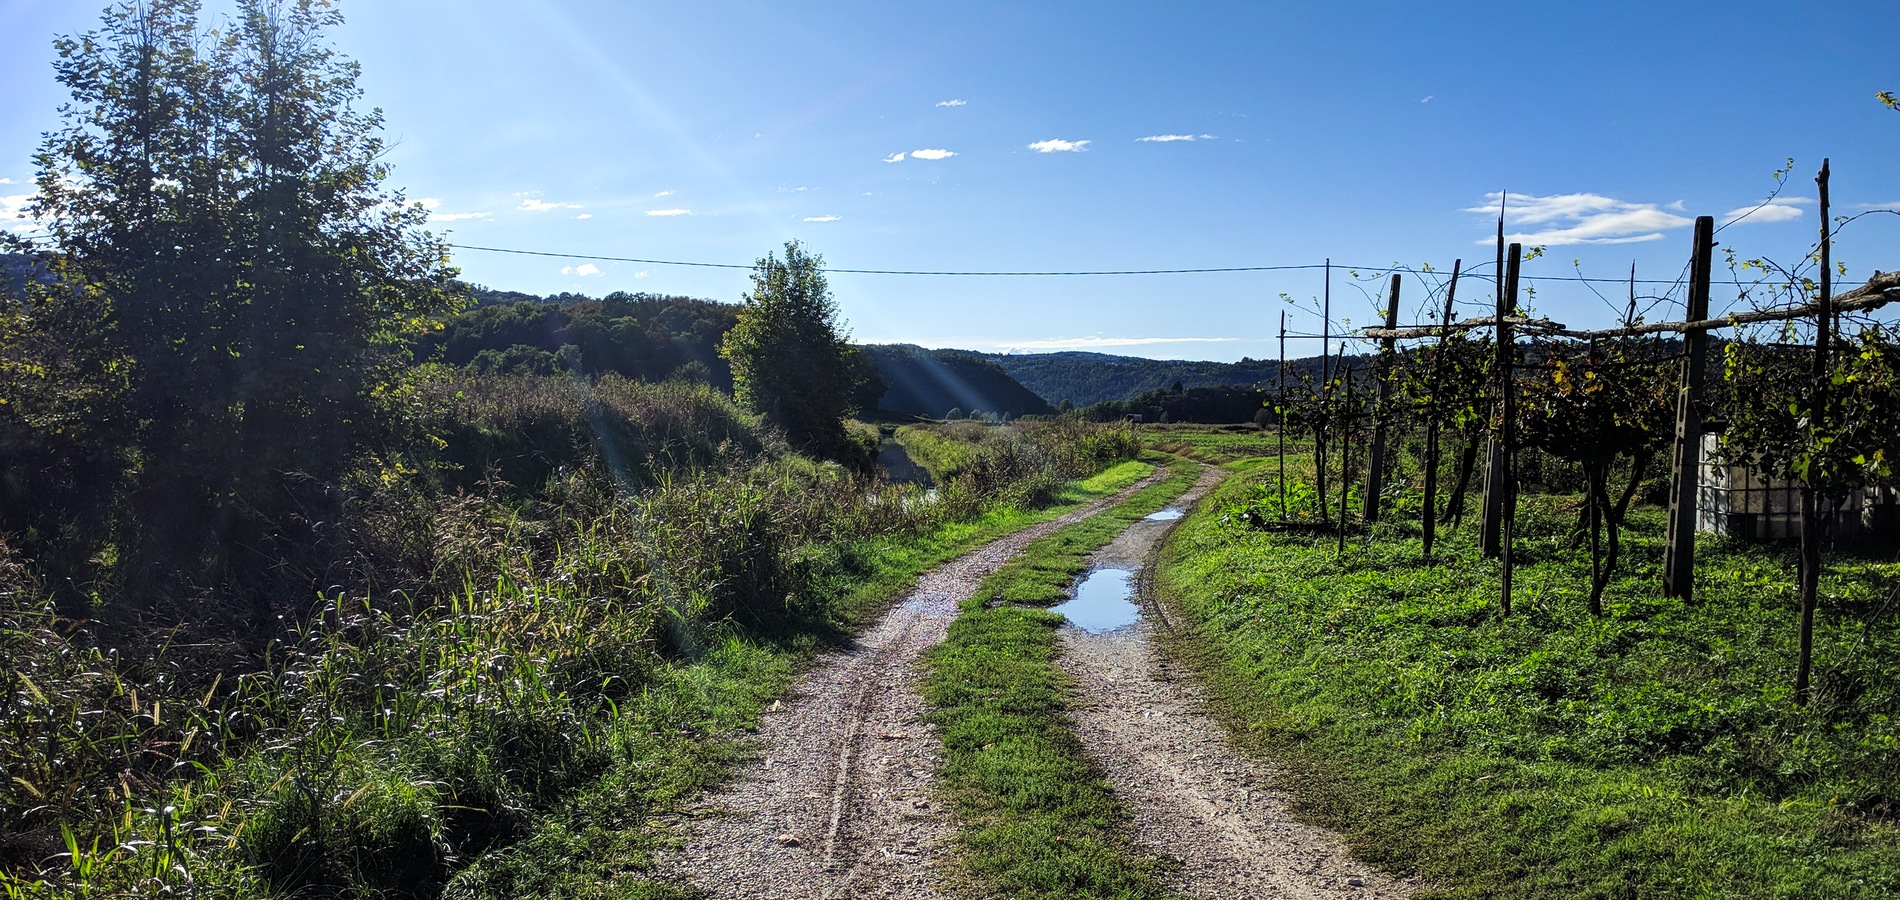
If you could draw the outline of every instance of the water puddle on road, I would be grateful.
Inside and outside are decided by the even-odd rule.
[[[1184,510],[1173,507],[1169,507],[1148,515],[1143,518],[1147,521],[1171,521],[1180,519],[1184,515]]]
[[[1092,634],[1101,634],[1134,624],[1139,619],[1139,609],[1132,601],[1134,571],[1122,568],[1104,568],[1088,573],[1077,586],[1073,599],[1053,607],[1053,611],[1064,615],[1072,625]]]

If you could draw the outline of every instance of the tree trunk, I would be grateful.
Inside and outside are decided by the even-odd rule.
[[[1457,478],[1450,499],[1440,520],[1443,523],[1450,523],[1454,529],[1460,528],[1465,510],[1465,501],[1471,477],[1475,467],[1479,441],[1476,436],[1468,436],[1460,458]]]

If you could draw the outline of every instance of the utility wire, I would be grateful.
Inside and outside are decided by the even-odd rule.
[[[1195,274],[1322,270],[1326,264],[1277,265],[1159,269],[1046,271],[973,271],[864,269],[825,267],[823,271],[833,274],[958,277],[1063,277]],[[707,268],[751,270],[755,265],[649,259],[502,248],[450,243],[446,245],[454,249],[550,258]],[[1630,284],[1628,278],[1598,278],[1582,276],[1526,276],[1522,280]],[[1334,264],[1333,269],[1381,272],[1413,270],[1386,266],[1354,266]],[[1676,280],[1655,280],[1637,279],[1638,284],[1676,284]],[[1474,266],[1473,271],[1483,266]]]

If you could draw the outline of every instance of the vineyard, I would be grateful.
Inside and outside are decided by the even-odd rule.
[[[1744,309],[1710,318],[1715,227],[1712,216],[1697,219],[1679,321],[1646,321],[1638,311],[1678,297],[1638,297],[1633,274],[1626,310],[1617,327],[1585,331],[1524,314],[1520,301],[1521,263],[1540,254],[1505,242],[1500,216],[1493,315],[1459,320],[1456,313],[1463,261],[1434,290],[1443,310],[1430,325],[1399,326],[1402,275],[1391,274],[1383,327],[1364,328],[1357,338],[1380,345],[1370,372],[1355,372],[1342,338],[1317,377],[1287,383],[1282,317],[1282,363],[1275,410],[1281,425],[1274,487],[1243,514],[1261,528],[1329,530],[1343,556],[1350,535],[1387,515],[1408,514],[1418,522],[1421,560],[1431,562],[1440,525],[1462,523],[1475,473],[1482,487],[1477,514],[1481,553],[1501,563],[1497,615],[1512,615],[1519,495],[1526,488],[1581,495],[1567,547],[1589,546],[1588,611],[1601,618],[1604,591],[1623,563],[1622,538],[1633,500],[1646,495],[1665,504],[1669,515],[1659,584],[1664,595],[1694,603],[1696,591],[1696,533],[1774,510],[1762,508],[1725,522],[1727,482],[1735,477],[1793,498],[1789,534],[1799,537],[1799,656],[1794,662],[1793,703],[1811,700],[1812,636],[1823,549],[1889,549],[1894,543],[1893,461],[1900,456],[1900,345],[1880,310],[1900,298],[1900,273],[1877,273],[1863,286],[1835,295],[1832,244],[1839,230],[1860,217],[1829,218],[1829,169],[1825,162],[1816,178],[1823,224],[1818,242],[1792,267],[1764,259],[1729,262]],[[1288,437],[1312,450],[1311,483],[1288,480]],[[1416,445],[1417,496],[1396,473],[1395,438]],[[1440,497],[1447,442],[1457,447],[1449,497]],[[1321,320],[1331,326],[1330,294]]]

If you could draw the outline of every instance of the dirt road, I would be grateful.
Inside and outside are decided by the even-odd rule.
[[[794,688],[794,694],[764,715],[757,740],[761,760],[748,775],[701,803],[683,848],[660,861],[671,878],[718,898],[926,898],[938,896],[937,862],[951,849],[952,822],[932,797],[931,780],[940,756],[940,738],[923,720],[924,705],[918,693],[920,654],[942,641],[961,601],[974,593],[984,578],[1033,541],[1107,507],[1151,482],[1152,478],[1106,500],[991,543],[923,576],[911,594],[846,649],[824,655]]]

